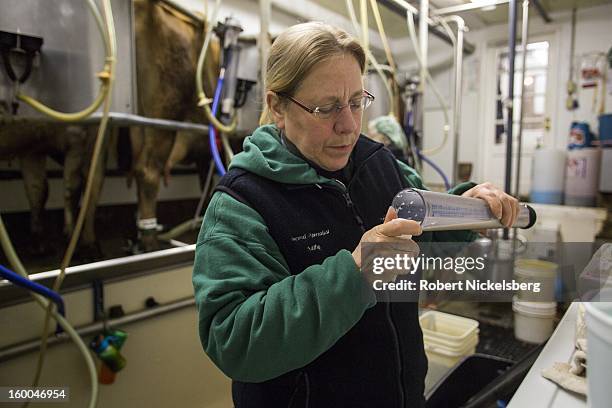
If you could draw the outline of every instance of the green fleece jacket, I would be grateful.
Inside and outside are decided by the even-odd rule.
[[[262,382],[308,364],[325,351],[359,321],[365,311],[376,303],[374,293],[367,299],[362,295],[367,285],[348,250],[342,250],[319,265],[312,265],[299,274],[291,276],[286,262],[262,218],[256,211],[225,193],[215,192],[206,212],[196,247],[193,282],[199,319],[199,333],[203,348],[217,366],[230,378],[246,382]],[[281,143],[278,129],[273,125],[259,127],[244,143],[244,151],[234,157],[230,166],[245,169],[259,176],[281,183],[301,184],[330,183],[330,179],[321,176],[304,160],[288,151]],[[467,241],[474,237],[465,232],[431,234],[428,240],[447,241]],[[425,188],[418,174],[402,162],[397,162],[408,184],[416,188]],[[464,183],[450,192],[458,194],[472,187],[473,183]]]

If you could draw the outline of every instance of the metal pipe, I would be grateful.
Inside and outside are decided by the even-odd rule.
[[[419,12],[416,7],[403,0],[378,0],[378,2],[397,14],[398,14],[404,18],[407,10],[411,11],[415,15],[420,16]],[[430,33],[448,44],[452,45],[452,40],[444,31],[437,27],[437,22],[428,16],[427,22],[430,26]],[[467,41],[464,44],[464,52],[469,55],[475,51],[475,46]],[[436,12],[432,8],[432,13]]]
[[[107,282],[167,271],[182,266],[192,265],[194,257],[196,244],[183,247],[178,247],[152,252],[111,259],[87,264],[72,266],[67,268],[61,294],[84,287],[90,287],[92,280],[103,280]],[[29,300],[29,295],[6,280],[0,280],[0,308]],[[51,286],[60,272],[57,268],[56,270],[30,274],[28,279],[46,286]]]
[[[259,0],[260,28],[258,43],[258,47],[260,51],[260,84],[261,99],[265,104],[266,98],[266,86],[265,81],[266,69],[269,52],[271,45],[269,34],[269,25],[271,17],[271,0]]]
[[[427,69],[428,44],[429,24],[428,26],[429,12],[429,0],[420,0],[419,19],[419,39],[421,54],[420,86],[420,91],[423,95],[425,93]]]
[[[475,3],[469,3],[446,7],[437,9],[431,12],[440,16],[442,15],[451,14],[473,10],[482,9],[488,7],[495,6],[508,3],[510,0],[490,0],[486,1],[479,1]]]
[[[525,81],[526,61],[528,38],[529,8],[529,0],[523,0],[522,7],[522,24],[521,45],[522,55],[521,78],[521,103],[519,117],[518,129],[517,164],[514,196],[519,198],[519,191],[521,171],[522,138],[523,130],[523,120],[525,108],[524,107],[525,95]]]
[[[117,327],[169,313],[174,311],[195,305],[195,298],[191,297],[185,299],[148,309],[104,322],[99,322],[82,327],[76,330],[78,334],[82,337],[94,334],[103,330],[105,325],[110,326]],[[40,347],[40,339],[37,339],[5,347],[0,350],[0,363],[30,352],[37,351]],[[70,338],[64,332],[63,334],[48,338],[47,344],[48,347],[66,342]]]
[[[111,112],[109,115],[109,121],[116,126],[137,126],[150,127],[174,131],[181,130],[199,133],[208,133],[208,126],[194,123],[160,119],[149,118],[137,115],[117,112]],[[14,125],[31,123],[50,124],[60,125],[57,121],[44,117],[0,117],[0,126],[7,125]],[[95,113],[83,121],[71,122],[77,125],[86,125],[98,123],[102,117],[102,113]]]
[[[454,136],[453,159],[452,165],[453,171],[453,185],[457,185],[458,181],[458,160],[461,125],[462,91],[463,51],[464,33],[466,28],[464,19],[458,16],[450,16],[444,19],[445,21],[457,23],[457,36],[455,62],[455,78],[454,101],[454,113],[453,122]]]
[[[547,12],[540,2],[539,0],[532,0],[533,5],[535,6],[536,10],[538,13],[546,23],[550,23],[553,21],[549,16]]]
[[[508,98],[506,102],[507,110],[506,145],[506,157],[505,178],[504,191],[511,195],[511,190],[513,139],[513,110],[515,62],[516,46],[516,21],[517,17],[516,0],[511,0],[509,4],[509,21],[508,34],[509,32],[508,47],[509,70],[508,75],[509,79],[508,90]],[[509,236],[508,228],[504,229],[503,238],[507,240]]]
[[[56,304],[57,312],[63,317],[65,317],[65,309],[64,302],[60,294],[44,286],[30,280],[7,268],[0,264],[0,276],[11,282],[16,286],[21,287],[29,291],[31,291],[45,297]],[[61,334],[62,330],[61,326],[58,322],[56,332]]]

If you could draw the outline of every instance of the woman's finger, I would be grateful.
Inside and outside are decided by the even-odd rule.
[[[512,206],[510,202],[510,196],[502,192],[498,192],[498,199],[501,204],[502,208],[502,216],[500,220],[502,224],[506,227],[510,227],[512,225],[513,211]]]

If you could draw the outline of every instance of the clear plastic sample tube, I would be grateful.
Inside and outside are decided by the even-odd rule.
[[[424,231],[462,230],[500,228],[504,227],[499,220],[492,213],[488,205],[484,200],[416,189],[408,188],[397,194],[392,203],[399,217],[416,221],[420,223]],[[529,228],[536,223],[536,212],[529,206],[521,202],[519,214],[512,228]]]

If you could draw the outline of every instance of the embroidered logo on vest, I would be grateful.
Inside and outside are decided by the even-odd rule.
[[[295,242],[309,239],[322,237],[330,234],[330,230],[329,229],[325,229],[318,232],[309,232],[298,236],[294,236],[290,238],[292,242]]]

